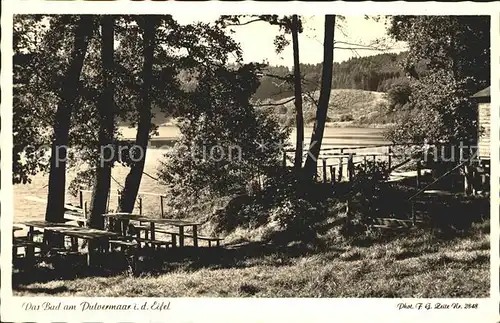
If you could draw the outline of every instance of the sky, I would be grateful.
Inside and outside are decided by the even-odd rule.
[[[370,44],[379,39],[383,39],[393,49],[386,51],[363,50],[356,46],[339,43],[335,46],[342,47],[357,47],[356,51],[349,49],[334,49],[334,62],[342,62],[352,57],[367,56],[387,52],[400,52],[405,49],[405,43],[395,43],[386,35],[386,27],[383,20],[378,22],[371,19],[367,19],[363,16],[346,16],[344,21],[335,30],[335,41],[341,41],[356,44]],[[233,38],[241,44],[244,62],[262,62],[266,60],[272,65],[293,66],[293,56],[291,43],[281,54],[276,54],[273,42],[275,37],[279,32],[279,28],[264,22],[257,22],[242,26],[231,27],[234,31]],[[303,16],[303,22],[304,32],[299,35],[299,50],[301,63],[308,64],[315,64],[321,62],[323,57],[324,16]],[[174,17],[181,25],[198,21],[208,22],[217,20],[218,16],[192,16],[177,16]]]

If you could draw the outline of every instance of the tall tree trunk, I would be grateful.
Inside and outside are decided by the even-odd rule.
[[[134,149],[136,153],[140,154],[142,158],[132,164],[129,173],[126,178],[124,188],[121,195],[119,208],[121,212],[132,212],[135,204],[144,168],[148,141],[151,128],[151,121],[152,115],[151,108],[150,91],[152,83],[152,70],[155,42],[155,29],[156,23],[153,17],[146,17],[141,22],[143,30],[143,84],[141,96],[142,103],[140,107],[138,125],[135,145]]]
[[[101,40],[101,57],[103,81],[103,90],[98,107],[98,111],[100,120],[99,135],[99,145],[100,147],[99,158],[96,165],[96,179],[92,194],[90,220],[90,227],[100,229],[104,227],[102,214],[106,212],[108,198],[110,186],[112,162],[110,156],[114,130],[114,86],[113,82],[114,62],[114,17],[111,15],[103,15],[101,22],[102,37]]]
[[[75,27],[74,36],[74,44],[70,59],[70,63],[63,82],[62,81],[61,96],[55,115],[54,128],[54,137],[51,150],[49,182],[46,212],[45,219],[52,222],[62,222],[64,218],[65,190],[66,184],[66,161],[71,115],[80,86],[79,81],[88,45],[89,39],[92,35],[93,25],[92,17],[88,15],[83,15],[79,19]]]
[[[295,97],[296,119],[296,144],[294,166],[297,170],[300,170],[302,166],[303,146],[304,142],[304,127],[302,105],[302,97],[301,76],[300,71],[299,48],[298,32],[299,26],[298,19],[297,15],[292,15],[292,28],[291,28],[293,48],[294,70],[294,89]]]
[[[321,87],[316,116],[316,119],[311,137],[311,141],[304,169],[305,174],[308,178],[312,178],[315,176],[317,169],[317,161],[320,151],[323,138],[331,90],[332,82],[333,57],[334,43],[335,15],[325,15],[325,22],[324,47],[324,57],[322,71]]]

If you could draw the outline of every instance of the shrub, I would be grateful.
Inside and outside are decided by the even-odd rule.
[[[355,175],[352,180],[351,207],[351,211],[359,215],[364,219],[371,217],[385,216],[388,212],[386,207],[387,197],[391,195],[388,191],[390,185],[385,181],[388,177],[387,163],[382,161],[367,161],[366,165],[362,165],[360,164],[355,167]]]
[[[343,114],[345,115],[341,115],[340,120],[341,122],[345,122],[352,121],[354,120],[353,116],[350,114]]]
[[[313,110],[306,110],[303,114],[304,123],[307,124],[315,122],[316,118],[316,112]]]
[[[279,105],[278,112],[278,113],[282,115],[287,114],[288,110],[287,106],[285,105],[281,105],[280,107]]]
[[[171,152],[165,155],[158,173],[159,178],[166,184],[171,186],[169,192],[175,196],[181,194],[198,198],[205,196],[219,197],[233,194],[258,176],[265,176],[280,165],[282,157],[282,144],[288,139],[289,129],[281,127],[278,120],[270,111],[255,109],[248,101],[258,85],[256,74],[245,66],[236,71],[218,70],[214,73],[208,73],[201,78],[199,87],[192,95],[194,104],[179,118],[180,124],[181,136]]]
[[[392,84],[386,94],[386,96],[389,102],[389,106],[388,107],[390,111],[394,111],[398,110],[410,101],[411,89],[410,82],[406,79],[398,79]]]
[[[280,203],[271,209],[270,208],[269,215],[268,224],[276,229],[276,233],[283,233],[280,235],[271,236],[272,239],[278,236],[277,240],[284,242],[294,241],[311,242],[315,236],[315,232],[314,228],[317,220],[316,212],[319,211],[310,202],[304,199],[283,199]]]

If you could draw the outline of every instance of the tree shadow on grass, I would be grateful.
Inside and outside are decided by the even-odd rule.
[[[217,248],[201,248],[185,247],[181,249],[168,249],[167,261],[160,271],[168,271],[180,268],[189,271],[195,271],[204,268],[216,269],[239,268],[245,268],[254,266],[257,264],[264,264],[277,267],[288,265],[296,258],[317,253],[314,249],[302,244],[298,244],[290,246],[279,246],[263,242],[246,242],[241,244]]]
[[[257,265],[282,266],[289,265],[295,258],[314,254],[320,251],[303,244],[297,244],[290,246],[278,246],[273,244],[256,242],[249,242],[236,245],[221,247],[200,247],[196,248],[188,246],[181,248],[171,248],[157,252],[146,248],[139,253],[136,259],[137,275],[159,275],[181,269],[188,272],[203,269],[249,268]],[[102,265],[91,269],[86,266],[86,255],[77,255],[65,256],[59,255],[44,259],[35,265],[20,260],[16,264],[17,269],[12,273],[13,289],[33,293],[51,293],[40,289],[26,287],[34,283],[46,283],[52,281],[64,281],[90,277],[109,277],[131,272],[130,260],[120,253],[116,252],[107,254],[101,259]],[[56,289],[53,293],[60,293],[66,291]]]
[[[26,258],[16,259],[12,276],[12,288],[15,290],[27,289],[23,286],[35,283],[44,283],[52,281],[56,281],[73,280],[78,278],[93,277],[108,277],[123,272],[126,263],[125,259],[116,253],[109,253],[105,255],[105,259],[97,259],[106,265],[102,266],[98,266],[90,268],[87,265],[86,255],[82,254],[60,255],[51,255],[41,258],[37,258],[35,263],[28,262]]]
[[[265,265],[278,267],[293,264],[294,258],[305,257],[327,252],[335,255],[343,253],[345,249],[333,247],[327,242],[310,245],[304,243],[286,244],[263,242],[245,242],[237,245],[230,245],[222,247],[198,247],[170,248],[166,251],[156,252],[145,250],[137,260],[138,267],[136,273],[151,275],[164,274],[175,270],[192,271],[203,269],[249,268],[258,265]],[[88,277],[109,277],[123,274],[130,271],[130,262],[120,253],[115,252],[106,254],[101,260],[103,265],[93,269],[87,268],[85,255],[59,255],[47,258],[35,265],[19,260],[15,265],[18,269],[13,272],[13,289],[33,293],[61,293],[69,291],[55,288],[50,291],[39,288],[29,288],[29,284],[56,281],[62,281]],[[446,203],[440,200],[441,205],[435,209],[430,208],[434,216],[440,216],[440,221],[435,221],[433,228],[416,229],[411,235],[428,234],[431,239],[423,240],[415,239],[406,251],[395,256],[399,260],[417,256],[426,252],[427,246],[435,242],[446,242],[454,239],[489,233],[489,225],[474,225],[489,216],[489,201],[468,201],[453,201]],[[380,236],[364,236],[353,238],[350,246],[367,247],[377,244],[384,244],[399,238],[404,239],[408,233]]]
[[[69,289],[65,286],[60,286],[52,288],[38,287],[30,287],[18,286],[16,289],[17,291],[22,292],[37,294],[45,294],[54,295],[66,292],[70,292],[73,291]]]

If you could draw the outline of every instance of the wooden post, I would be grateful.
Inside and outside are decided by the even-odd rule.
[[[179,247],[184,247],[184,228],[181,224],[181,226],[179,226]]]
[[[194,247],[198,247],[198,240],[197,236],[198,238],[197,231],[197,225],[193,225],[192,229],[193,241],[193,245]]]
[[[79,202],[80,208],[84,209],[83,208],[83,192],[81,186],[79,189]]]
[[[177,247],[177,241],[176,243],[177,239],[176,238],[177,234],[175,233],[171,233],[171,238],[172,246],[173,248]]]
[[[335,177],[335,169],[332,164],[331,166],[330,164],[330,177],[332,185],[334,183],[335,183],[336,178]]]
[[[76,237],[71,237],[71,251],[73,252],[77,252],[78,250],[78,238]]]
[[[150,224],[150,228],[151,234],[150,232],[151,240],[155,240],[155,224],[156,223],[152,222]]]
[[[466,164],[465,166],[464,164],[464,192],[466,195],[470,195],[473,190],[472,187],[472,171],[471,166]]]
[[[139,215],[142,215],[142,198],[140,195],[138,199],[139,203]]]
[[[119,209],[121,202],[121,192],[118,188],[117,190],[117,194],[118,198],[117,196],[118,207]]]
[[[416,214],[414,208],[414,202],[413,200],[409,203],[411,203],[411,209],[412,223],[414,227],[416,224]]]
[[[84,218],[88,220],[88,203],[86,200],[84,203],[83,212]],[[88,227],[89,225],[89,221],[87,221],[82,225]]]
[[[109,191],[108,194],[106,204],[106,213],[109,213],[109,206],[111,198],[111,191]]]
[[[322,160],[323,172],[323,183],[326,183],[327,181],[327,176],[326,163],[326,159],[323,158]]]
[[[349,155],[347,167],[348,174],[348,178],[350,182],[352,181],[354,174],[354,168],[353,155],[352,153]]]
[[[388,146],[388,168],[389,170],[391,169],[392,155],[391,157],[392,153],[392,149],[391,146]]]
[[[286,166],[286,152],[284,149],[283,154],[283,158],[282,162],[284,169]]]
[[[98,244],[96,240],[92,239],[88,239],[87,247],[88,247],[87,259],[87,263],[88,267],[95,267],[96,265],[95,260],[96,262],[96,255],[98,247]]]
[[[35,250],[33,245],[30,245],[26,247],[26,259],[30,259],[29,260],[30,263],[34,258],[34,252]],[[34,240],[34,228],[33,226],[29,226],[28,236],[28,240],[31,242],[35,241]],[[44,233],[44,239],[46,236],[44,231]],[[17,252],[17,247],[16,249],[16,254]]]
[[[88,210],[87,205],[88,207],[88,202],[86,201],[85,200],[83,209],[84,213],[84,216],[87,220],[88,216]]]
[[[366,173],[367,169],[367,157],[366,154],[363,158],[364,162],[364,170]]]
[[[421,178],[421,160],[417,160],[417,169],[416,186],[418,188],[420,188]]]
[[[339,160],[339,171],[338,182],[341,182],[343,177],[343,157],[340,157]]]
[[[163,200],[164,196],[162,195],[160,195],[160,204],[161,216],[163,219],[164,215],[164,207]]]
[[[350,202],[349,198],[347,198],[346,203],[346,219],[345,217],[346,222],[346,226],[349,230],[351,226],[351,217],[350,206]]]

